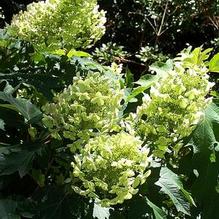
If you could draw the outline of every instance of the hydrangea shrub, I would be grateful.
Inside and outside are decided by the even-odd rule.
[[[72,164],[73,168],[73,177],[77,178],[82,184],[82,186],[73,185],[73,188],[77,193],[99,200],[102,206],[109,206],[124,202],[124,200],[131,199],[133,195],[138,192],[138,186],[144,183],[151,172],[146,170],[148,166],[148,154],[149,150],[141,145],[144,143],[138,138],[124,132],[112,135],[101,135],[95,138],[91,139],[81,151],[81,153],[75,156],[75,160]]]
[[[105,207],[122,203],[137,193],[141,184],[143,184],[149,175],[148,169],[150,169],[148,155],[150,151],[154,157],[165,159],[166,153],[172,153],[177,157],[179,151],[183,144],[183,138],[189,136],[203,116],[203,111],[212,99],[206,97],[213,84],[209,82],[208,70],[205,61],[208,57],[210,50],[202,51],[200,47],[192,52],[188,50],[181,53],[173,62],[173,66],[164,72],[158,80],[151,88],[149,94],[143,93],[144,96],[141,105],[137,106],[136,113],[123,114],[124,107],[121,101],[126,98],[124,84],[121,77],[121,66],[113,64],[111,68],[111,72],[89,72],[85,75],[77,75],[74,79],[72,84],[62,92],[55,95],[53,103],[48,103],[43,107],[44,113],[43,122],[48,128],[54,138],[61,139],[66,139],[70,146],[72,159],[71,185],[75,192],[99,201],[101,205]]]
[[[72,48],[86,48],[92,45],[101,38],[105,31],[104,25],[106,21],[104,10],[98,11],[97,0],[82,1],[84,0],[47,0],[29,4],[26,11],[21,11],[18,15],[14,16],[10,26],[8,26],[8,30],[11,35],[18,37],[24,40],[29,41],[40,48],[49,47],[50,49],[65,48],[69,49]]]

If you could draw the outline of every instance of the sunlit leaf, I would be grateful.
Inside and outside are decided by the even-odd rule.
[[[177,210],[185,214],[190,215],[190,203],[194,205],[194,202],[191,196],[183,187],[183,185],[181,181],[180,180],[179,176],[166,167],[162,167],[160,172],[160,176],[159,180],[155,183],[157,186],[161,187],[161,192],[169,196],[175,206]]]
[[[211,72],[215,72],[219,73],[219,53],[217,54],[210,60],[209,65],[209,71]]]

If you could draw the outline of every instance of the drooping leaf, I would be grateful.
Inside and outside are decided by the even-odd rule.
[[[11,104],[12,105],[5,105],[6,108],[12,109],[15,107],[17,111],[21,113],[27,121],[29,121],[33,120],[33,119],[41,116],[42,114],[40,110],[28,100],[20,98],[15,98],[13,97],[9,94],[2,92],[0,92],[0,99],[7,102]]]
[[[146,199],[147,203],[152,209],[154,213],[155,219],[166,219],[167,217],[166,213],[160,208],[153,203],[147,198]]]
[[[168,195],[172,201],[175,206],[177,210],[185,214],[190,215],[190,203],[194,205],[194,202],[191,196],[183,187],[183,185],[181,181],[180,180],[179,176],[166,167],[162,167],[160,172],[160,176],[159,180],[155,183],[157,186],[161,187],[161,192]]]

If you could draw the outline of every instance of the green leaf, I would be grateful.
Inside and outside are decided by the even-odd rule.
[[[110,211],[110,219],[118,218],[119,219],[124,219],[128,218],[132,219],[145,218],[146,214],[147,216],[147,218],[153,218],[153,211],[150,206],[146,203],[146,200],[144,196],[146,196],[145,190],[144,192],[141,192],[140,191],[141,195],[137,195],[132,197],[133,198],[129,200],[122,205],[124,207],[119,212],[117,207],[114,211]],[[145,185],[146,187],[149,185]],[[119,213],[121,214],[119,215],[118,215]],[[116,217],[117,215],[119,217]],[[149,196],[151,197],[150,194]],[[125,214],[123,213],[126,212]],[[116,216],[114,216],[115,214]],[[154,188],[154,185],[153,186]],[[157,193],[158,195],[158,192]],[[147,195],[148,197],[148,194]]]
[[[152,71],[156,72],[158,76],[163,77],[161,76],[165,76],[167,72],[173,69],[173,60],[170,59],[165,62],[167,63],[162,63],[156,62],[149,67],[149,70]]]
[[[152,209],[154,213],[155,217],[155,219],[166,219],[167,217],[166,213],[160,208],[153,203],[147,198],[146,199],[147,203]]]
[[[0,99],[4,101],[8,102],[12,105],[6,105],[4,106],[10,108],[8,109],[12,109],[15,107],[17,111],[21,113],[28,122],[34,119],[35,118],[41,117],[42,114],[40,110],[28,100],[20,98],[16,98],[12,97],[12,95],[2,92],[0,92]],[[2,104],[1,106],[3,106]]]
[[[88,53],[82,51],[78,51],[71,49],[68,53],[68,55],[67,53],[68,58],[72,58],[73,56],[80,57],[88,57],[92,56]]]
[[[140,80],[134,83],[140,85],[139,87],[133,89],[131,93],[129,95],[126,100],[127,102],[131,102],[131,100],[137,96],[142,93],[149,88],[155,83],[159,80],[160,77],[157,75],[151,75],[147,74],[149,75],[145,75],[139,79]]]
[[[171,60],[169,60],[165,63],[154,63],[154,64],[150,66],[150,70],[155,72],[158,74],[154,75],[148,74],[142,76],[135,84],[140,85],[139,87],[134,88],[127,98],[126,101],[127,102],[133,102],[135,101],[131,101],[135,99],[135,97],[142,93],[149,88],[154,84],[162,77],[164,77],[169,70],[172,70],[173,66],[173,61]]]
[[[91,219],[92,217],[92,208],[89,208],[89,205],[84,202],[83,197],[74,193],[67,193],[63,187],[54,186],[56,187],[48,187],[48,186],[40,193],[36,195],[38,196],[34,198],[38,200],[39,205],[37,209],[37,216],[39,216],[35,218],[46,219],[80,219],[78,218],[85,219]]]
[[[209,65],[209,71],[211,72],[215,72],[219,73],[219,53],[217,54],[210,60]]]
[[[177,175],[166,167],[162,167],[160,172],[160,176],[159,180],[155,183],[157,186],[161,187],[161,192],[168,195],[172,201],[175,206],[177,210],[185,214],[190,215],[190,204],[193,204],[194,206],[194,202],[191,196],[183,187],[183,185],[178,176],[179,175]]]
[[[9,175],[18,171],[20,176],[21,177],[25,176],[28,172],[31,167],[33,161],[36,156],[40,151],[41,149],[40,145],[34,144],[36,145],[28,145],[25,149],[23,145],[10,146],[6,147],[0,147],[2,153],[0,155],[0,175]]]
[[[126,69],[125,77],[125,81],[126,87],[131,88],[133,87],[134,81],[134,76],[128,67]]]
[[[139,80],[134,83],[137,84],[141,86],[146,88],[146,89],[151,87],[155,82],[157,82],[160,77],[158,75],[154,75],[146,74],[147,75],[143,75]]]
[[[206,153],[211,145],[216,142],[219,141],[218,137],[219,137],[216,131],[219,131],[219,107],[215,104],[213,103],[209,105],[204,112],[204,117],[202,121],[198,125],[195,131],[192,136],[192,143],[191,141],[194,151],[194,153],[203,152],[205,152]]]
[[[200,212],[202,212],[202,219],[210,219],[214,217],[219,214],[219,210],[217,206],[219,205],[219,194],[217,191],[219,184],[218,178],[219,172],[219,111],[219,107],[215,103],[211,103],[207,108],[204,113],[204,118],[197,127],[193,134],[192,133],[190,144],[193,148],[194,153],[190,160],[185,160],[188,166],[186,170],[188,175],[192,174],[193,178],[194,178],[192,186],[192,193],[193,197],[197,200],[198,207]]]
[[[202,47],[197,47],[199,48],[195,48],[191,53],[191,58],[190,62],[195,64],[198,65],[202,64],[203,62],[204,61],[208,59],[210,54],[209,54],[212,50],[212,48],[209,48],[205,50],[202,49]]]
[[[61,56],[65,56],[66,55],[66,51],[63,49],[57,49],[59,50],[52,51],[51,54],[53,54]]]
[[[45,186],[45,176],[42,172],[41,170],[33,169],[32,170],[32,175],[33,179],[37,182],[37,184],[41,187]]]
[[[110,211],[109,213],[110,208],[101,207],[99,204],[94,203],[93,213],[93,217],[99,219],[109,219],[110,215]]]
[[[19,197],[14,195],[14,197],[13,195],[14,200],[10,199],[1,199],[0,202],[0,218],[3,219],[16,219],[33,218],[34,214],[30,211],[34,211],[33,204],[30,200],[31,199],[26,200],[24,196],[23,199],[20,195]]]

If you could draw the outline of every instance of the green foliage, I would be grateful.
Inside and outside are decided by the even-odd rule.
[[[76,218],[81,218],[88,219],[92,218],[92,209],[89,205],[89,203],[82,199],[76,194],[72,194],[67,190],[65,188],[56,186],[57,187],[52,187],[50,186],[40,192],[40,194],[36,194],[35,198],[38,202],[37,211],[35,215],[36,218],[49,219],[54,219],[71,218],[78,219]]]
[[[0,80],[7,80],[11,85],[15,87],[19,86],[19,90],[20,96],[30,98],[35,103],[41,106],[47,99],[51,100],[54,95],[54,92],[59,92],[72,83],[73,78],[77,72],[84,73],[84,74],[89,71],[101,71],[105,68],[89,59],[85,53],[73,50],[71,50],[66,54],[65,50],[57,50],[53,53],[43,52],[38,52],[34,49],[33,45],[27,42],[13,39],[3,30],[0,30],[0,43],[1,47],[0,52]]]
[[[43,49],[46,47],[51,50],[59,48],[64,48],[68,49],[75,48],[87,48],[96,42],[105,33],[105,26],[104,28],[105,20],[104,11],[98,11],[97,0],[88,1],[62,0],[56,0],[54,1],[48,0],[30,4],[27,7],[27,11],[21,12],[13,18],[11,25],[7,29],[10,35],[14,36],[32,43],[39,49]]]
[[[1,218],[9,218],[18,219],[20,218],[17,214],[16,212],[17,204],[15,201],[9,200],[0,200],[0,214]]]
[[[137,82],[132,81],[130,72],[124,81],[120,66],[113,64],[110,68],[99,65],[88,58],[77,58],[68,54],[63,54],[60,49],[56,55],[46,54],[53,59],[63,58],[62,65],[69,62],[75,73],[66,72],[70,80],[62,79],[64,85],[58,88],[54,87],[55,94],[52,102],[47,103],[47,97],[42,101],[37,101],[39,86],[25,84],[19,85],[15,88],[5,81],[1,81],[0,104],[1,137],[0,148],[0,181],[2,186],[1,195],[4,201],[5,211],[10,213],[16,217],[57,218],[65,217],[70,218],[131,218],[135,217],[142,218],[146,215],[150,218],[186,218],[197,216],[202,213],[206,219],[210,218],[217,210],[206,201],[208,194],[212,196],[210,203],[218,200],[217,189],[218,150],[216,144],[218,140],[218,108],[216,104],[209,104],[202,116],[195,117],[196,113],[204,110],[208,102],[206,95],[212,86],[207,75],[208,57],[209,50],[203,51],[199,48],[192,51],[186,50],[175,59],[164,64],[159,63],[151,65],[150,70],[156,72],[156,75],[144,75]],[[162,151],[162,159],[156,159],[160,154],[155,151],[164,141],[156,142],[157,136],[161,137],[165,136],[163,131],[154,133],[154,139],[145,131],[142,135],[139,130],[149,124],[149,119],[158,118],[153,120],[153,127],[160,127],[160,112],[168,110],[170,116],[164,116],[167,122],[173,122],[173,116],[177,109],[176,104],[182,107],[183,102],[179,97],[179,91],[188,103],[188,107],[192,105],[197,106],[194,111],[185,107],[177,113],[180,122],[176,125],[184,124],[177,133],[175,128],[167,130],[170,141],[167,149]],[[19,196],[9,191],[10,183],[14,181],[18,182],[18,188],[22,185],[32,184],[30,191],[22,190],[18,192]],[[146,117],[141,116],[141,123],[130,123],[130,112],[136,112],[138,117],[141,107],[148,112]],[[155,90],[164,95],[163,89],[171,97],[168,101],[175,101],[174,107],[162,97],[157,96]],[[43,121],[41,111],[29,100],[20,98],[25,96],[34,100],[44,110]],[[192,147],[188,145],[192,145],[194,153],[192,157],[183,156],[183,152]],[[204,190],[203,185],[208,176],[212,183]],[[151,101],[159,105],[150,110],[151,114],[148,113]],[[180,141],[180,148],[175,147],[179,142],[174,142],[174,132]],[[142,95],[148,95],[150,101],[141,101]],[[190,115],[191,119],[185,129],[185,120]],[[185,146],[183,137],[188,137],[189,144]],[[28,64],[29,68],[38,64],[34,61]],[[51,62],[42,60],[40,66]],[[182,91],[176,87],[179,79],[179,88],[186,87]],[[109,208],[104,208],[98,205],[114,206]],[[31,81],[30,75],[25,82]],[[31,93],[34,87],[37,93]],[[25,203],[24,197],[30,197]],[[138,105],[133,107],[133,101]],[[89,202],[89,198],[96,203]],[[79,52],[82,56],[87,55]]]
[[[209,219],[213,217],[218,214],[218,208],[216,207],[219,202],[218,187],[218,169],[219,165],[218,154],[218,144],[219,138],[218,134],[219,128],[219,109],[215,103],[211,103],[205,111],[205,115],[203,120],[197,127],[193,134],[191,139],[188,145],[193,148],[194,155],[185,157],[182,161],[182,165],[180,167],[181,170],[189,176],[192,181],[192,185],[191,189],[192,195],[195,200],[197,207],[194,211],[194,216],[201,212],[203,219]]]
[[[0,92],[0,100],[2,100],[6,102],[10,103],[10,105],[5,104],[1,104],[0,107],[7,108],[11,109],[16,110],[21,113],[28,123],[29,122],[32,120],[32,121],[36,118],[41,116],[41,111],[34,106],[30,101],[24,99],[18,98],[13,98],[11,94],[3,93],[5,92]]]

